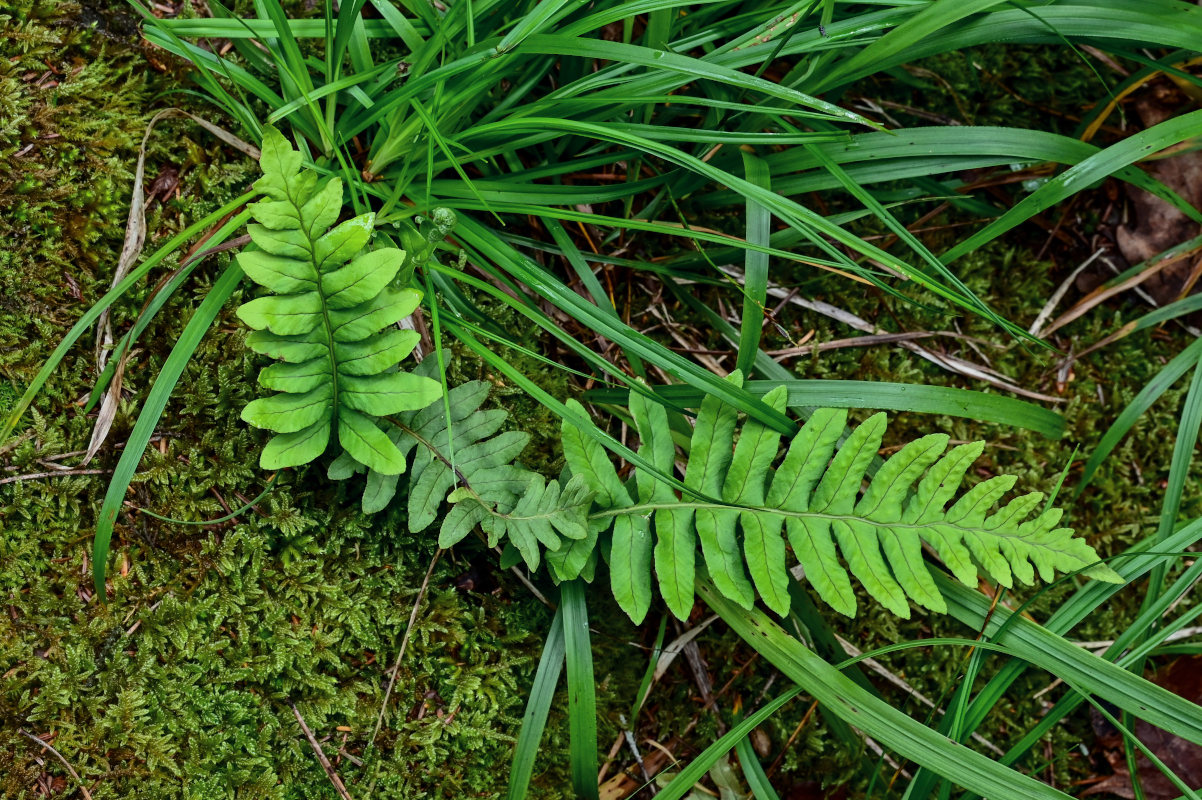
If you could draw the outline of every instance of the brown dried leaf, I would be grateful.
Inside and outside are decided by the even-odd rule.
[[[1123,255],[1131,265],[1142,262],[1199,234],[1200,226],[1166,201],[1128,184],[1127,191],[1132,220],[1116,230],[1116,240]],[[1196,208],[1202,207],[1202,152],[1186,152],[1146,164],[1146,171]],[[1143,124],[1150,127],[1181,112],[1190,102],[1169,81],[1153,83],[1133,104]],[[1186,289],[1193,265],[1192,260],[1176,264],[1151,278],[1144,284],[1144,289],[1161,305],[1174,300]]]
[[[1196,745],[1142,721],[1136,721],[1134,732],[1141,742],[1175,774],[1190,787],[1202,789],[1202,746]],[[1093,717],[1098,748],[1115,773],[1092,786],[1081,794],[1087,796],[1109,793],[1131,800],[1135,797],[1127,765],[1123,740],[1119,732],[1095,711]],[[1151,678],[1155,683],[1193,702],[1202,702],[1202,656],[1181,657]],[[1147,800],[1175,800],[1181,794],[1170,780],[1141,753],[1136,758],[1139,779]]]

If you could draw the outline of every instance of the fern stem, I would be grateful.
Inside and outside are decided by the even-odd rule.
[[[589,519],[604,519],[627,515],[641,514],[645,516],[658,511],[705,510],[724,510],[747,511],[775,515],[788,518],[809,519],[821,519],[833,521],[856,522],[866,522],[876,525],[886,525],[890,528],[900,528],[911,529],[951,528],[975,535],[981,532],[980,526],[966,527],[942,519],[926,523],[908,523],[890,520],[874,520],[866,515],[846,514],[834,514],[811,511],[794,511],[776,508],[741,505],[734,503],[678,502],[670,503],[660,502],[653,502],[617,508],[612,508],[594,512],[589,515]],[[998,536],[1005,536],[1004,529],[989,532]]]
[[[382,418],[403,431],[420,444],[429,450],[433,456],[442,462],[455,474],[457,481],[457,486],[468,489],[474,496],[478,497],[461,471],[456,468],[453,462],[428,440],[415,430],[394,416],[387,416]]]
[[[330,423],[336,427],[338,419],[340,386],[338,379],[339,375],[333,324],[330,317],[328,300],[322,285],[322,275],[315,248],[315,239],[308,232],[302,210],[302,205],[290,191],[287,198],[296,211],[298,222],[303,232],[303,245],[308,253],[310,264],[313,270],[315,289],[321,304],[322,323],[329,346],[327,347],[331,376],[332,401],[333,417]]]

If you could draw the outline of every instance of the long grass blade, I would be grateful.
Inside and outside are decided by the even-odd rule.
[[[1078,497],[1089,484],[1104,461],[1141,416],[1202,357],[1202,338],[1192,343],[1161,369],[1123,410],[1103,436],[1088,458],[1074,493]]]
[[[1172,532],[1178,521],[1182,498],[1202,423],[1202,359],[1195,366],[1193,376],[1184,404],[1172,454],[1168,481],[1164,491],[1160,516],[1152,547],[1158,547]],[[1148,588],[1141,611],[1145,611],[1153,605],[1162,592],[1167,565],[1159,564],[1150,573]]]
[[[1079,163],[1060,175],[1052,179],[1006,212],[1002,217],[960,242],[941,257],[945,264],[979,248],[1038,213],[1060,202],[1084,188],[1165,148],[1202,133],[1202,111],[1194,111],[1165,121],[1135,134]]]
[[[948,415],[1032,430],[1052,439],[1060,439],[1065,429],[1065,421],[1062,415],[1028,402],[972,390],[950,387],[865,381],[811,379],[747,381],[742,388],[751,395],[761,397],[778,386],[786,386],[788,391],[787,405],[792,408],[830,407],[835,408],[864,408]],[[657,385],[650,388],[665,402],[677,407],[698,407],[705,393],[701,389],[685,385]],[[585,397],[599,403],[624,404],[628,389],[591,389]]]
[[[570,734],[569,755],[572,784],[576,797],[586,800],[598,800],[597,776],[598,772],[598,754],[595,689],[586,600],[583,580],[566,581],[561,588],[562,620],[566,655],[569,723]]]
[[[747,250],[745,262],[744,298],[736,366],[744,375],[750,374],[758,351],[766,308],[768,276],[768,255],[762,251]],[[771,213],[761,204],[749,198],[746,202],[746,215],[747,241],[763,247],[768,247],[771,230]],[[746,178],[749,182],[770,191],[771,172],[763,160],[745,152],[743,156]]]
[[[525,800],[531,779],[542,736],[554,698],[557,684],[565,663],[565,638],[563,624],[563,609],[561,605],[556,611],[547,634],[529,695],[515,747],[514,757],[511,763],[507,800]]]
[[[824,90],[843,83],[849,75],[853,75],[865,68],[876,69],[878,64],[887,59],[909,52],[915,44],[934,33],[944,30],[960,20],[1001,4],[1007,0],[936,0],[886,35],[856,53],[820,79],[818,85]],[[824,10],[824,26],[830,24],[829,9],[835,4],[831,1]]]
[[[98,516],[93,546],[93,574],[95,590],[102,601],[106,599],[105,580],[107,561],[112,533],[130,483],[173,390],[195,350],[226,302],[237,288],[243,273],[236,263],[231,263],[222,272],[183,330],[147,396],[113,474]]]
[[[749,738],[742,738],[735,747],[737,757],[744,776],[755,800],[780,800],[756,755]]]

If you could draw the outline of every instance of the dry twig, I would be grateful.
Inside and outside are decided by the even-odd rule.
[[[320,764],[331,782],[343,800],[353,800],[342,781],[334,770],[318,741],[300,713],[295,703],[289,703],[291,708],[302,730],[315,753]]]
[[[1045,402],[1059,404],[1065,402],[1063,398],[1059,398],[1025,389],[1009,381],[1007,377],[986,366],[973,363],[959,357],[930,350],[913,341],[900,341],[899,345],[948,371],[984,382],[1014,394]],[[769,285],[767,292],[769,296],[786,299],[789,303],[823,315],[871,335],[888,334],[863,318],[828,303],[804,299],[779,286]],[[743,279],[743,273],[735,267],[719,267],[727,274],[741,283]]]
[[[54,477],[78,476],[108,474],[113,470],[103,469],[91,469],[61,470],[57,469],[55,470],[37,473],[31,473],[7,477],[0,479],[0,485],[28,480],[40,479]]]
[[[429,584],[433,570],[443,551],[440,547],[435,553],[430,563],[412,608],[402,640],[398,654],[389,673],[389,680],[379,714],[371,737],[368,743],[368,749],[372,746],[382,726],[390,697],[395,685],[396,679],[415,621]]]
[[[79,774],[59,751],[46,741],[26,731],[22,728],[18,728],[18,732],[44,748],[56,757],[76,782],[85,800],[92,800],[92,796]]]

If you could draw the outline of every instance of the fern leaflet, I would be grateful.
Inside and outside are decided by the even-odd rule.
[[[769,608],[782,615],[788,612],[788,548],[800,563],[812,587],[827,604],[850,617],[856,613],[853,575],[873,598],[898,615],[909,617],[909,600],[939,613],[947,610],[922,554],[925,543],[959,580],[975,587],[979,569],[1002,585],[1052,579],[1055,571],[1085,570],[1092,578],[1118,580],[1087,543],[1058,526],[1063,512],[1051,508],[1031,516],[1044,498],[1037,492],[1018,497],[991,513],[992,506],[1016,483],[1013,476],[998,476],[979,483],[952,502],[967,471],[984,449],[981,441],[948,449],[948,436],[934,433],[909,443],[885,462],[864,490],[860,490],[887,426],[883,412],[867,419],[839,444],[847,420],[846,410],[818,409],[792,440],[776,469],[780,434],[748,419],[736,439],[736,411],[711,395],[703,400],[694,429],[683,484],[699,496],[678,498],[666,483],[636,469],[633,488],[621,481],[601,446],[565,420],[562,437],[568,466],[594,493],[591,528],[611,531],[610,568],[613,592],[620,606],[638,623],[646,615],[652,596],[652,566],[664,601],[677,618],[686,619],[694,603],[694,574],[697,545],[717,589],[747,609],[758,595]],[[642,443],[639,452],[665,474],[674,474],[676,456],[663,407],[632,392],[629,406]],[[786,390],[779,386],[763,398],[779,411],[785,410]]]

